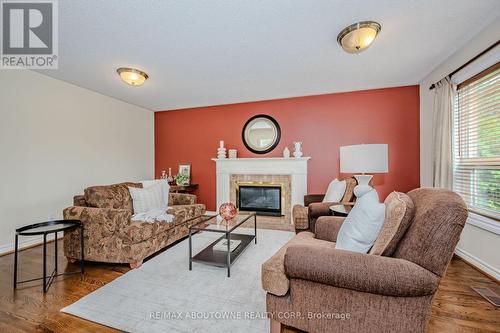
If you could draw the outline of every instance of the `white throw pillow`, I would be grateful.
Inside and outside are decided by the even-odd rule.
[[[354,252],[367,253],[373,245],[377,238],[384,222],[385,214],[385,205],[379,202],[379,198],[376,191],[373,189],[358,199],[356,203],[344,221],[339,231],[335,248]]]
[[[160,184],[160,185],[162,189],[162,193],[163,199],[162,197],[162,202],[165,202],[165,205],[168,205],[169,195],[169,187],[170,187],[167,180],[163,179],[155,180],[149,180],[141,181],[143,188],[148,188],[154,185]]]
[[[340,202],[342,199],[345,193],[346,189],[346,180],[340,181],[338,179],[334,179],[329,185],[327,191],[323,200],[323,202]]]
[[[132,198],[133,204],[134,214],[143,213],[156,209],[165,210],[167,209],[167,203],[164,199],[163,188],[160,184],[156,184],[145,188],[140,188],[128,187],[129,191]]]

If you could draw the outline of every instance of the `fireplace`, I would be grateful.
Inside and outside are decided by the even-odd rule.
[[[260,215],[282,216],[282,210],[283,190],[281,185],[277,184],[262,184],[257,183],[255,184],[238,184],[236,191],[237,204],[240,211],[248,211],[255,212]]]

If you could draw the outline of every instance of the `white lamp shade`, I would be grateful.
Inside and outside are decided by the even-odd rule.
[[[340,172],[345,173],[388,173],[388,144],[363,144],[358,145],[344,146],[340,147]]]

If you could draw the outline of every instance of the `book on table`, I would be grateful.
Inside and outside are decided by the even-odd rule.
[[[213,246],[213,250],[218,251],[227,251],[228,247],[228,241],[227,239],[223,239]],[[230,240],[230,244],[229,246],[230,252],[232,252],[241,244],[241,240]]]

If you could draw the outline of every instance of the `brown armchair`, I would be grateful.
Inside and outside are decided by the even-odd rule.
[[[434,295],[450,261],[467,217],[467,207],[458,195],[448,190],[440,189],[420,188],[407,193],[389,196],[386,200],[386,217],[382,231],[370,253],[378,252],[382,245],[382,255],[357,253],[335,249],[335,242],[344,217],[320,217],[317,221],[315,234],[308,232],[299,233],[262,266],[262,284],[267,293],[267,311],[271,319],[271,330],[279,328],[282,323],[311,333],[318,332],[425,332],[429,319]],[[390,230],[395,221],[405,221],[406,230],[394,233],[392,238],[382,234],[386,230]],[[401,195],[405,200],[396,202],[395,198]]]
[[[322,202],[326,194],[309,194],[304,196],[304,206],[300,205],[295,205],[292,210],[293,221],[296,231],[310,230],[310,231],[314,232],[315,223],[318,217],[331,215],[329,207],[335,204],[334,202]],[[346,184],[346,190],[342,198],[340,203],[345,204],[354,204],[355,198],[353,192],[354,188],[357,184],[355,177],[345,178]]]

